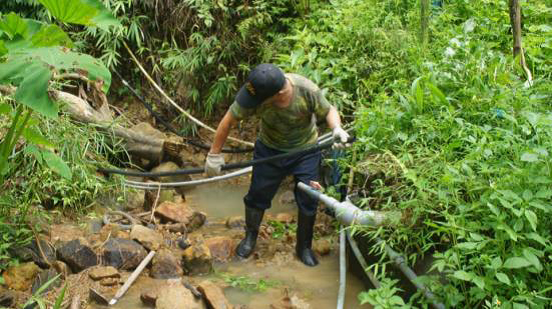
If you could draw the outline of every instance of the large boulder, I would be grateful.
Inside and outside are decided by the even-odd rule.
[[[55,248],[48,242],[42,239],[38,241],[34,238],[30,243],[24,246],[15,248],[10,250],[10,255],[18,257],[18,261],[26,261],[24,262],[32,261],[40,267],[43,268],[48,268],[52,263],[56,261],[56,257]]]
[[[167,284],[158,290],[158,294],[156,300],[156,309],[200,309],[201,305],[195,301],[193,294],[181,284],[180,280],[170,280]]]
[[[104,246],[103,249],[103,257],[106,265],[112,266],[118,269],[131,270],[137,267],[147,254],[146,250],[138,243],[132,240],[120,238],[110,238]]]
[[[209,248],[201,237],[197,237],[191,241],[192,245],[183,251],[182,257],[183,257],[182,261],[185,272],[190,275],[201,274],[209,273],[212,269],[213,259]]]
[[[40,271],[40,268],[33,262],[29,262],[16,266],[10,267],[3,273],[3,277],[6,285],[11,289],[21,291],[26,291],[31,285],[34,279]]]
[[[89,246],[85,244],[79,239],[75,239],[68,242],[59,249],[58,253],[58,257],[63,261],[70,267],[72,271],[76,273],[81,271],[85,269],[98,264],[98,259],[96,254]]]
[[[157,279],[163,279],[178,278],[183,275],[183,271],[178,260],[169,249],[162,249],[157,252],[152,261],[152,265],[150,273],[150,276]]]
[[[130,233],[130,238],[139,242],[141,245],[150,250],[158,250],[163,243],[164,240],[162,235],[157,232],[142,225],[134,224]]]
[[[208,281],[202,281],[198,287],[198,290],[204,295],[205,299],[209,306],[209,308],[216,309],[232,309],[232,306],[226,298],[221,288],[212,283]]]
[[[226,262],[231,259],[234,255],[235,243],[233,239],[227,236],[218,236],[216,237],[209,238],[205,240],[205,244],[207,245],[214,260],[218,262]]]

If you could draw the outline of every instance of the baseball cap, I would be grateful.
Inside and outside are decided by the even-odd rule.
[[[274,95],[283,88],[285,81],[285,76],[282,70],[272,64],[265,63],[257,66],[251,71],[245,83],[236,95],[236,100],[241,107],[246,108],[253,108],[261,104],[265,100]]]

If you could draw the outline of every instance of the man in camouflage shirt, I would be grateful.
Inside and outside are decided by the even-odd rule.
[[[285,74],[277,67],[271,64],[261,64],[252,70],[245,84],[238,93],[234,102],[218,126],[212,146],[206,160],[205,169],[209,176],[219,175],[224,161],[221,151],[230,129],[237,121],[245,119],[253,115],[259,116],[261,122],[258,139],[255,144],[254,159],[264,158],[300,149],[316,144],[318,136],[316,123],[318,119],[325,119],[332,131],[338,147],[346,145],[349,135],[342,129],[338,111],[327,101],[319,88],[311,80],[296,74]],[[318,183],[321,154],[317,152],[303,155],[296,155],[277,161],[260,164],[253,167],[253,173],[249,190],[244,198],[246,219],[246,235],[236,249],[236,255],[246,258],[253,252],[261,223],[265,210],[271,207],[271,202],[282,180],[288,175],[293,175],[296,183],[303,182],[317,188],[321,188]],[[296,253],[299,259],[308,266],[316,266],[318,262],[311,248],[317,205],[317,201],[295,187],[294,195],[299,208],[297,234]]]

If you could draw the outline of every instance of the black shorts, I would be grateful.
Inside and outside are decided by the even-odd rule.
[[[296,155],[283,159],[254,166],[249,190],[247,194],[244,198],[244,202],[247,207],[255,208],[265,210],[271,207],[271,202],[276,193],[279,186],[282,181],[287,175],[294,175],[295,185],[299,182],[303,182],[307,184],[311,181],[319,181],[319,169],[321,158],[321,151],[316,152],[302,155]],[[300,211],[307,215],[314,215],[316,212],[318,201],[312,198],[295,186],[294,192],[296,201]],[[261,141],[257,140],[255,144],[254,159],[260,159],[284,153],[264,145]]]

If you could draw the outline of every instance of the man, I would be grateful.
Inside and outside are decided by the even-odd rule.
[[[342,146],[347,142],[349,135],[342,129],[339,115],[337,109],[328,103],[321,91],[313,82],[297,74],[285,74],[277,67],[271,64],[260,64],[251,71],[245,84],[239,91],[235,100],[219,124],[204,167],[209,176],[218,175],[224,162],[221,150],[228,136],[230,128],[238,121],[253,115],[259,116],[261,122],[258,140],[255,144],[254,159],[264,158],[314,145],[317,143],[318,134],[316,124],[316,119],[325,119],[332,130],[334,139]],[[320,152],[303,155],[297,155],[274,162],[265,163],[254,166],[250,187],[244,199],[245,206],[246,230],[245,237],[236,248],[236,255],[246,259],[254,250],[260,226],[265,210],[271,207],[271,202],[282,180],[288,175],[293,175],[296,183],[303,182],[318,188],[319,166],[321,158]],[[294,193],[299,208],[297,234],[296,253],[299,259],[308,266],[316,266],[318,262],[311,248],[316,211],[318,202],[296,187]]]

